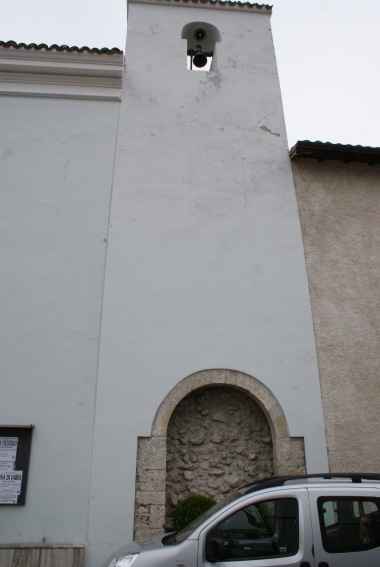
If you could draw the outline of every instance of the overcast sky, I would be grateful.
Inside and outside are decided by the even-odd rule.
[[[380,73],[379,69],[380,43],[380,0],[273,0],[272,27],[282,91],[289,146],[293,145],[298,140],[317,140],[356,145],[380,146]],[[0,0],[0,40],[30,43],[60,44],[95,47],[118,47],[124,50],[125,43],[126,17],[125,0]]]

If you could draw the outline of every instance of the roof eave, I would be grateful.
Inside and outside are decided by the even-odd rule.
[[[326,142],[298,141],[290,150],[290,158],[293,160],[299,158],[304,158],[315,159],[318,161],[330,160],[339,161],[346,163],[354,162],[363,163],[370,165],[380,164],[380,147],[372,147],[337,144]]]

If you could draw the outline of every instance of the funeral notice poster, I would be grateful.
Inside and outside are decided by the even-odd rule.
[[[17,504],[19,495],[20,495],[22,482],[23,472],[21,471],[14,471],[12,472],[0,473],[0,503],[5,504]]]
[[[13,471],[16,459],[18,443],[18,437],[0,437],[0,465],[3,465],[3,467],[8,466]]]
[[[18,443],[18,437],[0,437],[0,504],[17,504],[21,489],[23,473],[22,471],[16,471],[15,467]]]

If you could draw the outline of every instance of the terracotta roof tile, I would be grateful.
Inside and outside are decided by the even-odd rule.
[[[64,45],[60,45],[54,44],[49,46],[43,43],[39,44],[33,43],[29,44],[23,43],[18,43],[14,41],[0,41],[0,46],[3,47],[8,48],[12,47],[16,49],[39,50],[53,51],[68,52],[88,53],[107,54],[121,54],[123,53],[120,49],[116,48],[90,48],[86,46],[81,47]]]
[[[224,1],[222,0],[130,0],[131,2],[142,3],[151,3],[174,4],[196,4],[208,6],[217,6],[226,7],[247,9],[269,11],[270,14],[271,12],[273,5],[255,3],[229,0]]]
[[[252,8],[267,10],[272,10],[272,5],[247,2],[236,1],[230,0],[225,1],[215,0],[171,0],[174,2],[179,2],[199,4],[208,4],[212,5],[219,4],[228,5],[234,7],[236,6]]]

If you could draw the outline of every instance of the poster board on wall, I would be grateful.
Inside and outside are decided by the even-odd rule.
[[[33,425],[24,426],[18,425],[16,426],[6,425],[0,427],[0,505],[24,505],[26,500],[26,495],[32,437]]]

